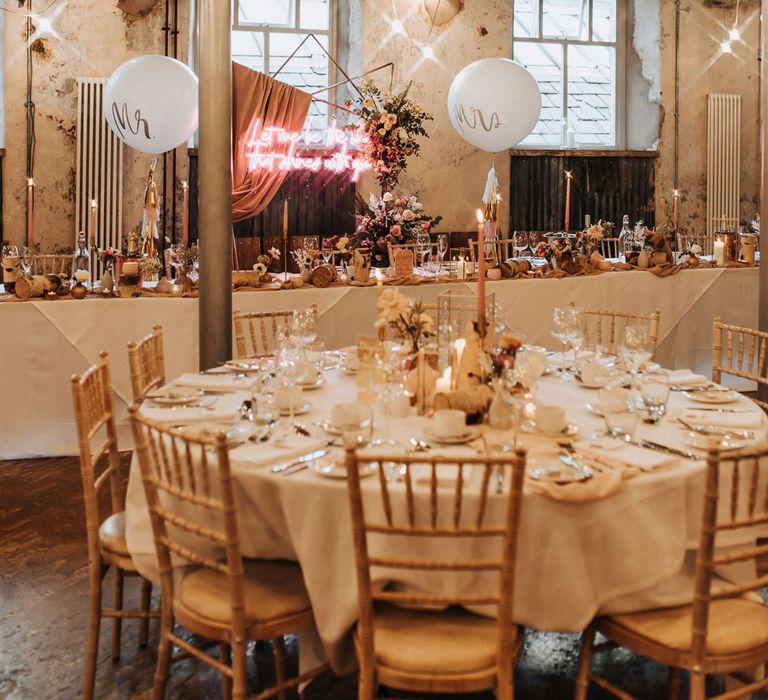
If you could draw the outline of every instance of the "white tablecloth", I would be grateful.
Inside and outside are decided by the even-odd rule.
[[[140,298],[103,300],[10,302],[0,303],[0,384],[6,408],[0,427],[0,459],[77,454],[76,439],[68,377],[85,370],[103,349],[110,353],[122,449],[132,447],[126,419],[130,390],[126,343],[148,334],[154,324],[162,324],[165,333],[167,377],[198,369],[198,303],[196,299]],[[711,360],[711,323],[714,316],[722,316],[726,322],[757,327],[758,269],[694,269],[663,279],[646,272],[625,272],[552,280],[521,280],[490,282],[486,288],[495,295],[512,325],[526,332],[528,342],[556,346],[550,335],[552,308],[572,301],[581,307],[643,311],[661,310],[658,360],[667,367],[689,367],[708,374]],[[375,288],[335,287],[277,291],[237,292],[234,297],[233,307],[248,311],[298,308],[318,304],[320,317],[319,338],[331,348],[354,343],[357,333],[370,333],[375,311]],[[407,295],[433,304],[449,284],[429,284],[402,288]],[[476,289],[475,283],[465,285],[468,291]]]
[[[597,612],[626,612],[689,602],[693,593],[691,550],[696,547],[704,478],[704,462],[679,460],[673,465],[626,480],[618,492],[603,499],[579,504],[552,500],[527,489],[524,494],[513,613],[517,623],[543,630],[577,631],[583,629]],[[349,632],[358,615],[354,554],[345,481],[327,479],[307,470],[288,477],[271,473],[270,469],[232,458],[241,529],[240,536],[243,556],[298,560],[306,582],[323,648],[337,671],[348,672],[355,661]],[[151,529],[138,467],[134,459],[130,477],[127,501],[127,541],[137,566],[146,576],[156,576]],[[585,407],[597,394],[551,377],[542,381],[535,394],[539,400],[566,406],[568,420],[579,427],[581,436],[586,436],[603,423]],[[330,373],[328,386],[304,395],[314,406],[301,420],[307,425],[328,417],[333,402],[355,399],[357,388],[353,380]],[[684,432],[671,416],[657,426],[640,425],[636,436],[684,449]],[[425,584],[424,572],[378,572],[379,580],[392,580],[417,588],[425,585],[445,591],[447,576],[435,577]],[[391,422],[391,433],[406,445],[409,437],[419,436],[428,419],[415,416]],[[534,454],[546,443],[551,450],[553,442],[521,435],[523,443]],[[376,479],[363,480],[367,508],[376,501]],[[679,392],[671,394],[670,409],[697,406]],[[727,406],[760,414],[760,410],[746,398]],[[454,542],[445,545],[444,558],[462,558]],[[472,588],[474,574],[467,574],[461,585]],[[492,496],[491,512],[500,506],[500,496]],[[452,499],[452,489],[446,489],[445,499]],[[764,443],[765,429],[756,432]]]

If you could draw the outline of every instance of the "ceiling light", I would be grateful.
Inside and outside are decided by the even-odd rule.
[[[391,23],[391,28],[394,33],[399,34],[405,34],[405,29],[403,24],[400,19],[394,19]]]
[[[731,40],[723,40],[720,45],[720,49],[721,53],[725,54],[725,53],[729,54],[733,53],[731,44]]]
[[[729,33],[729,40],[732,42],[737,42],[741,40],[741,36],[738,27],[734,24]]]
[[[435,56],[432,47],[428,45],[422,46],[422,54],[425,59],[430,60],[434,60]]]

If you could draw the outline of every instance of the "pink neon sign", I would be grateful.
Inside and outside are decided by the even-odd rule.
[[[255,122],[245,155],[248,161],[248,169],[252,171],[262,169],[278,171],[309,170],[315,172],[323,170],[336,173],[350,171],[352,181],[357,181],[361,172],[371,169],[371,163],[358,155],[357,147],[366,142],[367,137],[357,132],[338,129],[334,120],[329,128],[321,132],[305,130],[301,132],[291,132],[275,127],[262,127],[260,119]],[[320,154],[302,155],[300,147],[321,148],[330,151]]]

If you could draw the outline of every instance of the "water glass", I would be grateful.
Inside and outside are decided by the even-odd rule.
[[[625,325],[619,347],[619,351],[626,367],[635,376],[653,356],[653,351],[652,340],[645,324],[639,323]]]
[[[667,377],[659,373],[652,373],[643,376],[640,382],[639,390],[643,409],[647,416],[644,421],[653,424],[657,424],[666,413],[667,405],[670,391]]]
[[[512,247],[516,257],[520,257],[522,253],[529,245],[529,237],[527,231],[514,231],[512,237]]]
[[[637,415],[633,412],[630,400],[630,392],[622,387],[598,390],[598,400],[600,409],[603,413],[607,431],[611,436],[631,440],[637,423]]]
[[[367,405],[360,403],[346,403],[334,405],[333,414],[336,418],[337,426],[341,432],[343,444],[347,448],[357,448],[366,446],[371,442],[373,431],[373,418],[371,410]]]

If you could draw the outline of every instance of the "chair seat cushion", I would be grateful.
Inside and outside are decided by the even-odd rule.
[[[123,557],[131,557],[127,547],[125,532],[126,526],[125,512],[121,511],[110,516],[102,523],[99,529],[99,535],[102,546],[105,550]]]
[[[391,605],[378,605],[374,612],[374,645],[377,664],[396,670],[413,673],[451,675],[483,671],[493,668],[496,664],[497,640],[496,620],[477,615],[458,607],[451,607],[441,612],[406,609]]]
[[[768,644],[768,609],[761,603],[741,598],[714,601],[710,604],[707,640],[707,652],[712,655],[730,655]],[[665,647],[681,651],[689,651],[691,647],[692,620],[693,608],[689,606],[620,615],[611,615],[608,619],[635,634]]]
[[[249,624],[289,617],[309,611],[311,607],[300,568],[297,564],[278,560],[250,561],[244,560],[244,580],[245,614]],[[214,622],[229,623],[231,619],[229,579],[226,575],[208,568],[200,568],[186,575],[177,590],[178,601],[186,608],[198,615]]]

